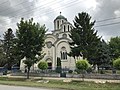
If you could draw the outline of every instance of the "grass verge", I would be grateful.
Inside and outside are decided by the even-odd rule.
[[[23,86],[36,87],[41,87],[52,88],[56,88],[68,90],[120,90],[120,84],[116,83],[111,83],[97,84],[93,82],[89,82],[77,81],[68,82],[64,82],[61,80],[49,80],[49,82],[47,83],[41,82],[37,82],[42,80],[38,79],[30,79],[28,80],[24,78],[12,78],[4,77],[0,77],[0,84],[7,85]]]

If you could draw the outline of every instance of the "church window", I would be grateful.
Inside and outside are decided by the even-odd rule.
[[[68,26],[68,32],[69,30],[69,24]]]
[[[62,22],[63,23],[64,23],[63,19]]]
[[[57,21],[57,27],[59,30],[59,21]]]
[[[67,38],[67,34],[63,34],[63,36],[62,34],[63,38]]]
[[[46,43],[48,48],[51,48],[52,47],[52,43],[53,42],[49,41]]]
[[[61,58],[62,60],[66,60],[67,58],[67,52],[65,47],[62,47],[60,52],[61,54]]]
[[[66,28],[64,24],[64,33],[66,30]]]

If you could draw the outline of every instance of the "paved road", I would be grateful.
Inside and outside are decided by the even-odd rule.
[[[55,89],[51,89],[39,88],[28,87],[16,86],[12,86],[4,85],[0,85],[0,90],[57,90]]]

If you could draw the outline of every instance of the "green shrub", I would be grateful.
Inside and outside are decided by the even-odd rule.
[[[38,68],[42,70],[44,70],[48,68],[48,66],[47,62],[43,61],[40,61],[38,64]]]
[[[90,66],[90,65],[87,60],[78,60],[76,63],[76,68],[80,70],[87,70]]]
[[[120,69],[120,58],[119,58],[113,61],[113,67],[117,68],[115,69]]]
[[[84,76],[85,78],[84,73],[85,75],[86,71],[90,66],[90,65],[87,60],[78,60],[76,63],[76,67],[78,70],[79,71],[82,73],[82,78],[84,82]]]

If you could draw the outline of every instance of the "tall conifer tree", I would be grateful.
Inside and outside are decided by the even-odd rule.
[[[94,55],[97,49],[98,41],[99,43],[100,39],[97,35],[97,31],[95,31],[94,27],[93,27],[95,23],[95,21],[91,22],[91,17],[88,13],[84,12],[80,13],[78,13],[78,16],[75,16],[74,25],[74,26],[70,33],[70,37],[72,40],[72,42],[70,42],[71,48],[71,55],[75,57],[76,56],[82,56],[83,58],[87,58],[90,62],[91,63],[92,58]]]
[[[13,52],[14,48],[14,36],[13,32],[11,28],[9,28],[4,34],[3,47],[3,52],[5,56],[5,58],[7,62],[6,63],[6,67],[9,69],[11,69],[11,66],[15,63],[14,56],[14,50]]]

